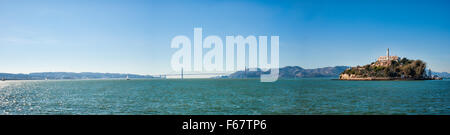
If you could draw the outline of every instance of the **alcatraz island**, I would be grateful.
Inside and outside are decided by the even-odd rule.
[[[427,75],[426,68],[426,63],[420,60],[412,60],[405,58],[401,58],[397,56],[390,56],[389,51],[389,47],[387,50],[386,56],[380,56],[376,62],[362,66],[352,67],[345,70],[340,74],[339,79],[342,80],[441,80],[442,78],[436,76],[432,76],[430,68]]]

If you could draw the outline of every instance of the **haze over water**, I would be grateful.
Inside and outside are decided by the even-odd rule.
[[[450,80],[412,81],[341,81],[328,78],[308,78],[310,79],[280,80],[274,83],[262,83],[255,79],[195,79],[175,80],[171,79],[163,80],[156,79],[138,80],[70,80],[46,81],[10,81],[0,82],[0,114],[446,114],[450,114]]]

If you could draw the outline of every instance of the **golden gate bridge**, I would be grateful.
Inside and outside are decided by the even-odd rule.
[[[173,77],[179,76],[180,79],[184,79],[184,78],[186,75],[191,76],[205,76],[209,75],[224,76],[228,75],[234,72],[221,72],[205,73],[184,73],[184,71],[185,70],[181,69],[181,72],[177,73],[161,74],[153,75],[151,76],[158,77],[159,75],[159,78],[167,78],[167,76],[175,76]],[[247,75],[248,69],[246,66],[244,71],[245,76]]]

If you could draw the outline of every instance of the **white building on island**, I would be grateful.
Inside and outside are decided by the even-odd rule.
[[[390,65],[392,61],[397,61],[397,62],[399,61],[399,57],[397,56],[390,56],[389,49],[388,47],[387,49],[386,56],[380,56],[375,64],[377,66],[386,66]]]

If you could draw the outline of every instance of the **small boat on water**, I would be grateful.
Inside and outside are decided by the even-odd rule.
[[[126,80],[130,80],[127,74],[126,79]]]
[[[2,81],[6,81],[7,80],[3,77],[2,76]]]

